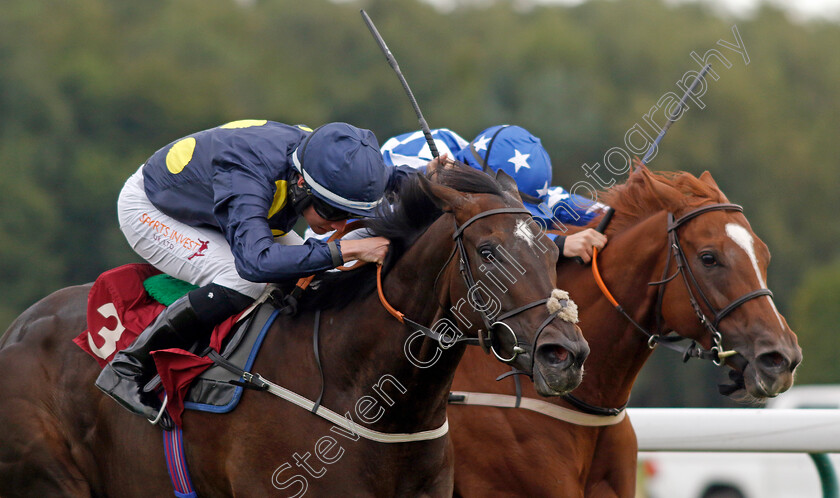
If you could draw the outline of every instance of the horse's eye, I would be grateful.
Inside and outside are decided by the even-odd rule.
[[[492,248],[485,246],[483,247],[478,248],[478,251],[481,257],[484,261],[489,262],[494,258],[494,256]]]
[[[713,254],[708,252],[700,253],[700,258],[702,263],[707,267],[713,267],[718,265],[717,260]]]

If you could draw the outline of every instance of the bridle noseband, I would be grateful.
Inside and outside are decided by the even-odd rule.
[[[591,265],[594,279],[597,285],[607,299],[636,329],[647,337],[648,348],[654,349],[658,344],[682,354],[684,363],[693,357],[710,360],[717,366],[721,366],[726,357],[737,355],[737,350],[723,351],[721,334],[717,327],[722,320],[733,311],[746,302],[757,297],[768,296],[772,299],[772,292],[768,289],[760,289],[746,293],[719,310],[712,305],[698,284],[681,246],[677,229],[690,220],[705,213],[713,211],[734,211],[743,212],[743,208],[739,205],[727,203],[719,203],[703,206],[693,210],[676,219],[669,211],[667,230],[670,249],[661,280],[647,283],[652,286],[658,286],[656,309],[656,333],[649,332],[631,317],[612,295],[601,277],[597,262],[598,250],[594,247]],[[694,341],[685,349],[679,347],[675,343],[686,338],[679,336],[666,336],[662,334],[662,305],[666,285],[678,275],[682,275],[689,297],[690,303],[700,322],[711,334],[714,346],[709,350],[705,350]],[[563,398],[579,409],[587,413],[605,415],[613,415],[626,408],[626,403],[620,408],[604,408],[588,404],[572,395],[567,395]],[[715,315],[714,320],[709,320],[694,296],[689,278],[706,305]],[[673,275],[668,276],[672,257],[676,262],[677,268]]]
[[[769,296],[772,300],[773,294],[769,289],[760,289],[749,292],[734,300],[721,309],[715,309],[699,285],[682,248],[678,234],[678,228],[694,218],[711,211],[731,211],[744,212],[740,205],[728,203],[717,203],[703,206],[695,209],[677,218],[669,211],[667,228],[669,247],[668,255],[661,280],[647,284],[659,287],[657,295],[656,310],[656,332],[652,333],[636,322],[617,302],[606,287],[600,275],[597,264],[597,250],[593,251],[592,269],[597,284],[607,298],[626,319],[638,330],[648,337],[648,345],[652,350],[658,343],[682,353],[684,362],[693,357],[710,360],[716,365],[721,366],[725,358],[736,355],[734,350],[724,351],[722,345],[722,335],[718,328],[719,323],[733,311],[748,301],[763,296]],[[705,350],[693,341],[687,349],[683,350],[672,343],[684,339],[680,336],[674,337],[662,335],[663,324],[662,307],[666,285],[678,275],[681,275],[689,297],[689,301],[699,321],[711,333],[713,344],[711,350]],[[709,319],[702,309],[692,289],[692,284],[705,304],[714,314],[714,319]],[[676,270],[672,275],[668,276],[672,258],[676,264]]]
[[[763,296],[768,296],[772,299],[774,294],[768,289],[758,289],[747,293],[734,300],[721,309],[717,309],[713,306],[700,286],[688,262],[680,242],[677,229],[690,220],[705,213],[713,211],[731,211],[744,212],[740,205],[728,203],[718,203],[700,207],[693,210],[676,219],[672,213],[668,212],[668,234],[670,250],[661,281],[648,284],[651,285],[660,285],[657,300],[657,330],[661,330],[661,313],[665,284],[672,279],[679,273],[684,281],[691,305],[701,324],[710,332],[714,344],[710,350],[712,363],[721,366],[725,358],[737,354],[734,350],[724,351],[722,345],[722,335],[718,328],[719,323],[733,311],[748,301]],[[714,318],[710,320],[702,310],[694,294],[689,279],[704,303],[714,314]],[[675,261],[677,269],[674,275],[666,278],[670,267],[672,255]]]
[[[529,353],[526,348],[530,346],[531,362],[531,372],[534,366],[536,345],[541,334],[547,325],[557,316],[559,312],[552,313],[541,323],[533,340],[532,344],[523,343],[512,329],[504,320],[524,311],[546,303],[548,298],[535,301],[502,314],[498,315],[492,324],[484,310],[486,307],[484,301],[480,295],[475,295],[478,306],[478,312],[482,319],[488,334],[489,349],[499,361],[508,364],[514,362],[518,355]],[[523,208],[499,208],[477,214],[458,227],[456,221],[456,227],[453,236],[459,256],[459,270],[468,289],[473,288],[476,283],[471,270],[467,254],[463,244],[463,231],[472,223],[477,220],[494,214],[507,213],[526,214],[530,220],[531,215],[529,211]],[[508,358],[502,356],[497,350],[499,344],[498,335],[501,330],[505,330],[514,339],[513,354]],[[488,349],[481,331],[479,331],[479,343],[486,352]]]

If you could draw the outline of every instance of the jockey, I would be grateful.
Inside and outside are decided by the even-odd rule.
[[[151,419],[159,416],[162,404],[156,395],[144,392],[142,387],[156,374],[151,351],[175,347],[187,348],[227,318],[245,309],[264,291],[266,283],[287,282],[355,260],[382,263],[390,241],[381,237],[329,242],[313,239],[303,242],[291,229],[301,216],[316,234],[341,229],[349,217],[368,217],[383,198],[386,188],[407,173],[385,165],[374,133],[343,123],[329,123],[314,130],[262,120],[244,120],[201,131],[180,139],[157,151],[128,179],[118,198],[119,224],[133,250],[163,272],[199,287],[166,308],[146,330],[125,350],[118,352],[97,378],[97,387],[132,412]]]
[[[385,164],[392,166],[408,166],[416,169],[425,170],[426,166],[433,158],[428,143],[422,130],[403,134],[389,139],[382,145],[381,150]],[[448,128],[431,129],[431,135],[440,156],[447,155],[454,158],[456,153],[467,147],[469,143],[458,134]]]
[[[454,158],[475,168],[494,175],[500,168],[510,175],[517,183],[524,206],[547,228],[564,230],[564,224],[584,226],[598,214],[603,205],[580,196],[568,193],[560,186],[551,187],[552,171],[550,159],[538,138],[519,126],[497,125],[484,130],[473,141],[468,143],[454,132],[445,128],[432,130],[432,136],[440,155],[451,154]],[[394,166],[406,165],[423,170],[432,157],[428,144],[421,131],[398,135],[386,141],[381,148],[386,164]],[[562,255],[568,258],[579,257],[585,262],[590,262],[593,246],[601,249],[606,242],[606,237],[592,229],[585,230],[568,236],[547,234],[557,245]]]

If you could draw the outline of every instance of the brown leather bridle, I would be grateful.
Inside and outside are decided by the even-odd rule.
[[[716,365],[721,366],[725,358],[738,354],[735,350],[724,351],[722,345],[722,335],[718,328],[719,323],[733,311],[748,301],[763,296],[774,297],[770,289],[759,289],[749,292],[734,300],[719,310],[713,306],[700,286],[687,260],[678,236],[678,228],[692,219],[710,211],[732,211],[743,212],[743,208],[739,205],[728,203],[717,203],[699,207],[677,218],[669,211],[667,230],[670,249],[661,280],[647,284],[658,287],[656,310],[656,333],[651,333],[630,317],[612,295],[601,278],[597,263],[597,249],[593,249],[592,267],[594,278],[602,292],[618,311],[640,331],[648,337],[648,345],[652,350],[658,343],[670,348],[682,352],[684,361],[694,357],[711,360]],[[662,334],[662,304],[666,285],[680,274],[687,290],[690,303],[700,322],[711,334],[713,345],[710,351],[696,345],[695,341],[684,351],[672,343],[683,338],[679,335],[673,338]],[[699,304],[692,286],[714,316],[710,320]],[[676,270],[672,275],[668,276],[673,258],[676,264]]]
[[[476,310],[481,317],[487,332],[487,338],[480,329],[478,338],[461,336],[453,340],[445,337],[440,333],[411,320],[388,303],[382,290],[380,265],[377,271],[377,284],[380,300],[386,310],[399,321],[421,332],[428,337],[450,346],[462,341],[468,345],[480,345],[487,352],[492,352],[499,361],[510,364],[521,354],[531,356],[531,372],[522,372],[530,376],[534,366],[536,344],[543,331],[558,315],[559,311],[550,314],[539,326],[532,342],[522,341],[516,333],[504,320],[529,309],[545,304],[548,298],[538,300],[497,315],[491,319],[485,312],[485,303],[480,295],[476,295],[477,306]],[[500,214],[523,214],[530,218],[530,212],[523,208],[499,208],[485,211],[472,217],[460,226],[456,223],[452,238],[455,242],[452,252],[438,274],[438,277],[449,264],[457,251],[459,255],[459,270],[468,290],[477,284],[471,271],[467,252],[463,243],[463,231],[474,222],[485,217]],[[510,357],[503,356],[498,350],[501,344],[498,337],[501,331],[507,332],[514,340]]]

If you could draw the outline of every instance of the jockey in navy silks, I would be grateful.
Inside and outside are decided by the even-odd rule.
[[[502,169],[516,181],[524,205],[543,226],[550,229],[562,229],[564,225],[587,225],[605,206],[584,197],[568,193],[560,186],[551,186],[552,170],[550,158],[538,138],[519,126],[497,125],[484,130],[471,142],[467,142],[453,131],[445,128],[432,130],[432,137],[441,156],[447,154],[468,165],[492,174]],[[410,166],[421,170],[433,159],[422,131],[417,131],[396,136],[386,141],[381,148],[385,163],[394,166]],[[580,257],[585,262],[590,261],[593,246],[601,249],[606,243],[606,237],[591,228],[568,236],[547,234],[558,246],[562,255],[567,258]]]
[[[128,348],[117,353],[97,379],[96,386],[130,411],[151,419],[159,416],[162,403],[155,394],[143,392],[143,387],[155,374],[151,351],[175,347],[186,348],[209,334],[216,325],[250,305],[265,290],[266,283],[287,282],[355,260],[382,263],[390,242],[382,237],[330,242],[313,239],[303,242],[291,229],[300,216],[318,234],[342,228],[348,218],[370,216],[387,191],[412,170],[385,166],[374,133],[343,123],[329,123],[315,130],[263,120],[244,120],[201,131],[173,142],[154,153],[126,183],[119,196],[118,207],[120,227],[134,251],[161,271],[199,287],[165,309]]]

